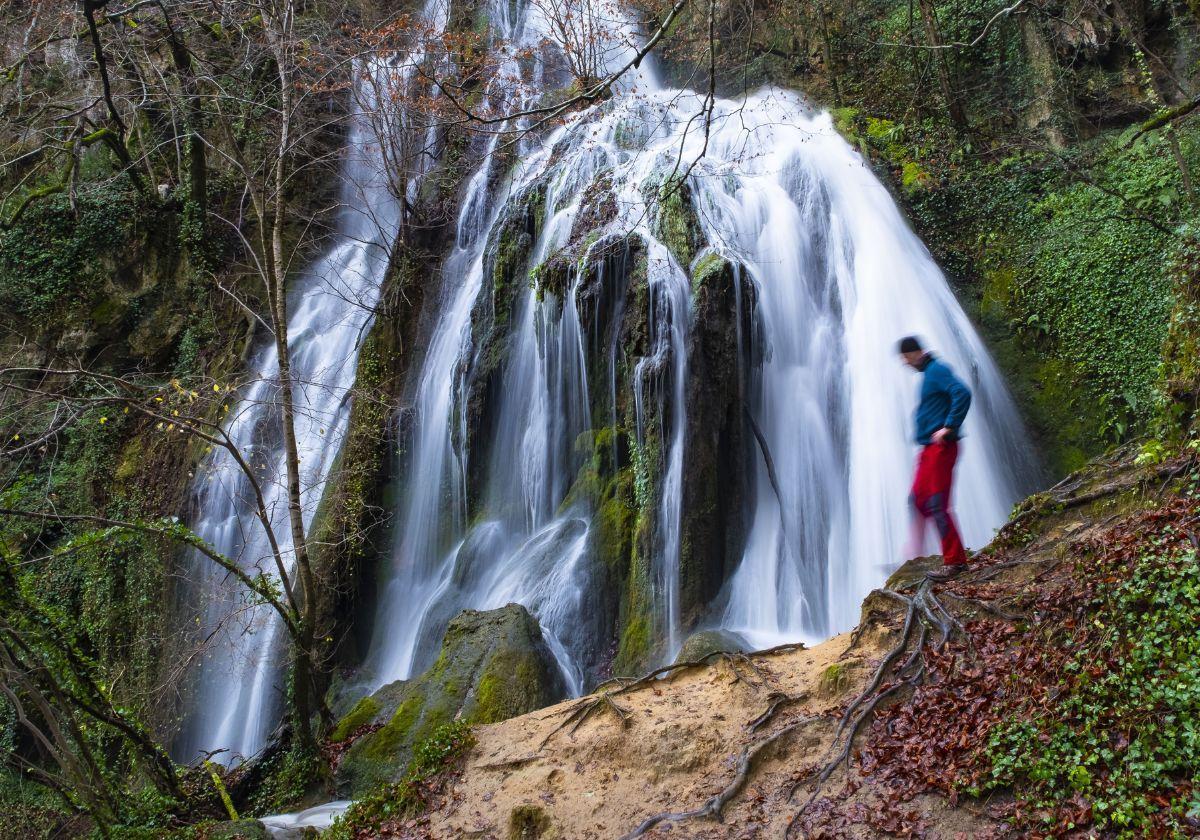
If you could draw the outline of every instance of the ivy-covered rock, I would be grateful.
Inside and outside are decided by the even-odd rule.
[[[566,688],[560,670],[544,640],[539,625],[524,607],[513,604],[492,611],[464,611],[449,624],[438,659],[428,671],[415,679],[393,682],[361,700],[338,724],[333,737],[347,737],[366,723],[381,727],[355,741],[339,766],[336,781],[340,795],[358,796],[380,784],[397,781],[411,759],[414,746],[428,738],[438,727],[459,719],[470,724],[492,723],[533,711],[566,698]]]

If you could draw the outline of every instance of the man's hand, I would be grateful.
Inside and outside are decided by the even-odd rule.
[[[937,430],[931,437],[932,442],[935,443],[940,444],[948,442],[951,438],[953,433],[951,429],[944,427]]]

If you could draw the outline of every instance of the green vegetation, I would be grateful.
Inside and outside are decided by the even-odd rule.
[[[378,702],[371,696],[365,696],[342,718],[338,722],[329,735],[329,740],[335,742],[344,740],[364,725],[369,724],[374,717],[379,713],[380,709]]]
[[[1196,213],[1166,139],[1153,134],[1128,144],[1128,133],[1112,131],[1064,152],[1029,151],[993,161],[954,159],[964,141],[947,137],[937,142],[938,130],[927,126],[913,129],[845,107],[834,113],[839,130],[896,173],[920,233],[951,275],[977,281],[963,291],[976,301],[976,314],[1044,446],[1049,463],[1056,473],[1070,472],[1107,447],[1153,425],[1162,410],[1162,352],[1174,306],[1178,256],[1188,241],[1175,228]],[[1180,131],[1180,147],[1189,168],[1200,166],[1200,130]]]
[[[1200,813],[1200,792],[1193,787],[1200,769],[1200,640],[1196,630],[1200,612],[1200,565],[1196,552],[1149,547],[1140,555],[1128,579],[1098,587],[1083,638],[1065,664],[1055,707],[1031,719],[1016,717],[993,731],[986,749],[992,768],[991,787],[1011,786],[1037,807],[1052,806],[1082,796],[1098,829],[1112,829],[1125,838],[1157,835],[1164,829],[1182,836],[1186,817]],[[1092,574],[1106,581],[1113,570],[1102,564]]]
[[[476,743],[469,726],[462,721],[454,721],[441,726],[415,748],[411,759],[400,781],[380,786],[358,801],[339,819],[325,836],[331,840],[348,840],[378,832],[383,823],[409,817],[423,810],[440,777]]]
[[[951,264],[969,270],[971,256],[983,279],[979,312],[986,324],[1014,331],[1025,352],[1010,352],[1009,363],[1027,391],[1034,420],[1057,433],[1062,445],[1079,453],[1060,467],[1081,467],[1080,458],[1147,425],[1157,410],[1159,359],[1173,302],[1169,255],[1176,246],[1166,227],[1181,210],[1177,169],[1160,140],[1149,139],[1127,150],[1110,137],[1074,152],[1074,166],[1090,165],[1095,185],[1079,181],[1072,171],[1042,159],[1020,156],[977,171],[913,202],[921,227],[954,233],[952,239],[931,242]],[[1191,134],[1184,148],[1200,164],[1200,149]]]
[[[676,180],[664,183],[658,188],[653,205],[655,210],[653,229],[656,237],[668,248],[686,272],[703,242],[703,236],[692,203],[691,188],[685,183]]]
[[[248,812],[257,815],[286,812],[297,807],[322,779],[327,769],[321,756],[305,750],[303,746],[294,742],[286,749],[273,754],[261,767],[262,779],[252,791]]]
[[[129,243],[137,214],[141,211],[137,195],[118,186],[98,185],[81,192],[74,211],[65,196],[56,196],[33,206],[12,229],[0,231],[0,297],[14,313],[28,319],[46,318],[73,306],[89,307],[97,299],[106,283],[111,281],[115,263]],[[103,321],[105,312],[102,305],[92,314]]]
[[[543,707],[562,698],[564,691],[559,673],[536,622],[524,607],[512,605],[486,612],[464,611],[449,623],[437,661],[421,676],[385,686],[350,712],[337,726],[337,734],[350,734],[368,722],[381,726],[354,741],[337,770],[338,788],[355,796],[398,779],[416,746],[454,720],[471,724],[496,722]]]

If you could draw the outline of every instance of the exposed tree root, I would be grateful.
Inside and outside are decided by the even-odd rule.
[[[803,785],[811,782],[811,792],[808,798],[790,819],[785,834],[789,836],[799,820],[818,797],[824,784],[840,765],[849,764],[855,739],[880,705],[904,691],[914,689],[922,682],[927,672],[925,661],[927,643],[932,643],[932,650],[939,651],[955,636],[965,639],[972,654],[974,650],[969,634],[958,617],[942,601],[930,580],[921,580],[911,595],[888,589],[875,590],[906,607],[903,628],[897,641],[885,654],[862,692],[849,703],[843,713],[827,751],[817,764],[796,781],[789,793],[789,799]],[[1020,618],[987,601],[944,591],[940,594],[1007,620]],[[937,638],[931,642],[930,635],[935,633]]]
[[[749,745],[742,751],[735,776],[727,786],[709,799],[699,808],[690,811],[661,813],[648,818],[632,831],[623,836],[620,840],[630,840],[643,836],[654,827],[664,823],[673,823],[691,819],[711,818],[720,821],[724,807],[742,790],[758,762],[760,756],[772,745],[799,728],[821,718],[817,716],[808,716],[795,721],[773,733]]]
[[[615,692],[603,692],[597,695],[583,699],[571,708],[566,718],[550,731],[540,743],[538,749],[542,749],[557,733],[569,727],[568,734],[574,734],[587,718],[594,713],[600,713],[607,709],[615,713],[620,720],[623,728],[628,725],[629,712],[612,699],[613,694],[620,693],[620,689]]]
[[[628,711],[614,701],[614,697],[645,687],[684,670],[706,666],[717,660],[728,661],[737,681],[743,681],[757,690],[762,688],[771,679],[753,659],[758,657],[804,649],[805,645],[798,642],[784,644],[750,654],[715,651],[695,660],[680,662],[658,668],[637,679],[613,678],[597,687],[597,694],[583,698],[567,708],[567,717],[540,742],[539,749],[543,748],[554,736],[565,729],[572,735],[590,715],[608,710],[613,711],[625,726],[628,721]],[[738,668],[748,668],[754,679],[746,679],[746,674]],[[605,686],[617,686],[606,691]]]
[[[1011,621],[1021,621],[1022,616],[1007,611],[995,604],[986,600],[968,597],[952,592],[944,592],[943,595],[963,604],[968,604],[1004,620]],[[965,633],[959,624],[960,631]]]
[[[798,779],[787,796],[793,797],[801,786],[811,783],[811,792],[806,802],[791,816],[786,830],[788,835],[820,794],[823,786],[840,766],[849,764],[856,739],[881,705],[920,685],[927,675],[926,654],[943,650],[952,637],[965,639],[973,656],[970,636],[959,617],[943,603],[940,595],[1007,620],[1019,618],[989,601],[946,591],[937,593],[932,582],[924,579],[908,583],[903,589],[880,589],[875,592],[904,606],[903,627],[895,644],[885,653],[863,690],[847,704],[838,720],[831,743],[822,758]],[[744,681],[756,690],[768,685],[772,678],[754,661],[755,657],[803,648],[798,645],[784,645],[754,654],[715,652],[695,660],[660,667],[635,680],[613,679],[601,686],[601,693],[569,706],[566,717],[542,740],[539,750],[562,730],[573,734],[590,716],[611,710],[626,727],[631,714],[615,701],[618,696],[642,688],[686,670],[724,659],[733,669],[735,680]],[[724,788],[693,810],[663,812],[649,817],[621,839],[630,840],[643,836],[657,826],[695,819],[721,820],[724,809],[744,788],[769,747],[810,722],[829,719],[822,715],[811,715],[794,720],[744,746],[733,778]],[[782,711],[808,700],[808,694],[790,695],[778,690],[767,694],[765,710],[746,723],[746,732],[754,736],[780,717]]]
[[[808,694],[803,694],[794,696],[779,692],[773,692],[768,698],[769,704],[766,710],[746,724],[747,730],[752,733],[758,730],[773,719],[776,713],[782,708],[804,702],[808,699]]]

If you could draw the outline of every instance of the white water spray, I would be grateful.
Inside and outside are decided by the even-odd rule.
[[[657,632],[667,657],[680,645],[679,568],[682,485],[688,419],[683,395],[691,314],[689,276],[648,228],[655,209],[646,202],[666,173],[688,169],[693,202],[711,247],[736,264],[755,290],[749,408],[774,458],[781,492],[774,494],[760,455],[751,469],[754,491],[744,552],[711,621],[764,645],[787,639],[818,639],[853,625],[862,597],[902,561],[912,460],[909,419],[917,382],[898,364],[894,341],[906,333],[921,333],[970,382],[977,399],[967,424],[956,498],[966,541],[978,547],[1004,519],[1030,466],[1019,439],[1021,426],[993,363],[924,247],[909,230],[888,193],[823,114],[815,113],[796,95],[777,90],[712,103],[710,129],[705,137],[703,96],[660,86],[648,62],[611,100],[578,116],[534,146],[494,198],[479,173],[472,179],[446,276],[454,279],[425,363],[414,405],[415,429],[392,575],[381,602],[369,665],[376,684],[414,675],[433,660],[444,627],[459,610],[522,602],[538,617],[574,691],[586,684],[585,664],[600,640],[585,637],[591,616],[588,509],[562,505],[580,463],[569,454],[577,435],[592,428],[587,405],[587,348],[582,346],[574,285],[559,301],[523,292],[515,309],[496,421],[489,431],[481,518],[467,528],[465,399],[473,350],[471,312],[485,291],[484,259],[504,204],[536,184],[546,185],[545,213],[529,264],[536,265],[564,244],[585,193],[599,178],[610,179],[619,207],[607,230],[643,239],[648,255],[651,352],[638,362],[633,382],[610,385],[634,389],[640,444],[650,412],[661,419],[663,462],[653,574]],[[642,391],[653,379],[655,407]],[[616,42],[631,43],[631,27]]]
[[[392,86],[405,84],[420,55],[399,71],[379,60],[369,60],[357,71],[353,105],[342,171],[339,207],[331,248],[291,284],[288,299],[288,329],[294,392],[294,428],[299,452],[302,518],[307,533],[347,431],[359,348],[369,328],[400,221],[394,174],[386,170],[393,142],[406,127],[404,114],[395,114],[387,97]],[[173,750],[178,760],[189,761],[210,750],[223,750],[216,759],[228,763],[257,754],[278,722],[283,704],[285,640],[279,617],[266,605],[253,603],[247,590],[198,553],[192,560],[204,608],[205,649],[195,677],[196,689]],[[225,430],[236,449],[251,466],[288,574],[294,567],[279,400],[279,362],[273,342],[259,349],[252,362],[253,377],[242,389]],[[279,580],[267,531],[256,517],[255,488],[228,451],[219,448],[202,464],[193,487],[194,531],[214,549],[237,562],[248,572]],[[425,16],[435,26],[445,25],[445,5],[432,0]],[[417,173],[403,188],[410,192],[430,161],[423,153],[412,164]]]

